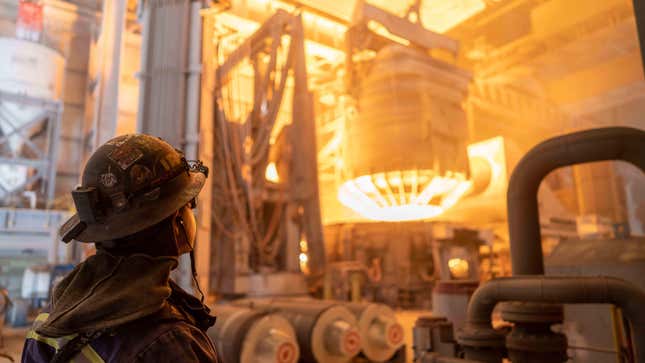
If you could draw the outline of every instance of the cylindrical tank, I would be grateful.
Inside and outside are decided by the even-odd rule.
[[[400,323],[398,322],[392,309],[385,305],[372,303],[353,303],[344,305],[354,313],[358,321],[358,328],[361,335],[362,349],[363,354],[371,361],[376,362],[384,362],[390,359],[404,344],[404,330]]]
[[[16,95],[21,95],[48,100],[57,100],[61,97],[62,81],[64,69],[64,58],[57,52],[43,45],[19,39],[0,37],[0,91]],[[17,156],[21,155],[21,150],[24,138],[28,137],[38,129],[15,132],[31,122],[36,121],[43,111],[41,107],[34,105],[27,105],[4,99],[0,96],[0,133],[8,136],[7,144],[10,155]],[[24,185],[28,178],[29,169],[26,165],[0,164],[0,183],[1,189],[0,198],[4,196],[4,191],[14,191]]]
[[[462,105],[466,97],[470,74],[456,67],[432,58],[422,51],[398,45],[386,46],[378,52],[367,75],[360,81],[358,100],[358,117],[347,124],[345,170],[349,179],[340,187],[338,196],[341,203],[367,218],[386,221],[425,219],[439,215],[456,203],[472,186],[469,176],[467,153],[468,136],[466,115]]]
[[[0,90],[17,94],[24,94],[32,97],[55,100],[61,98],[62,80],[64,68],[64,58],[58,52],[43,45],[19,39],[0,37]]]
[[[249,363],[296,363],[300,357],[298,345],[294,329],[284,317],[268,311],[259,309],[255,310],[242,307],[227,305],[217,305],[213,309],[217,316],[216,324],[208,330],[208,335],[213,341],[217,348],[221,361],[226,362]]]
[[[303,361],[308,362],[343,363],[348,362],[360,352],[361,346],[361,337],[357,327],[357,321],[355,315],[346,308],[336,303],[310,299],[255,299],[251,300],[240,300],[233,304],[249,307],[264,309],[268,308],[277,311],[282,315],[294,326],[300,347]]]

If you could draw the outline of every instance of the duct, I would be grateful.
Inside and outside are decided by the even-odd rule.
[[[622,160],[634,164],[645,172],[645,153],[642,148],[645,143],[645,131],[624,127],[609,127],[576,132],[547,140],[536,146],[523,157],[515,168],[510,179],[507,198],[509,233],[510,237],[513,275],[537,275],[544,274],[543,257],[542,253],[537,196],[538,187],[543,179],[552,171],[561,167],[588,162],[610,160]]]
[[[468,345],[468,341],[483,331],[491,329],[491,315],[497,303],[507,301],[515,301],[549,303],[590,304],[613,304],[620,308],[629,322],[636,362],[645,362],[645,309],[645,293],[635,285],[620,279],[609,277],[562,277],[525,276],[495,279],[484,284],[473,294],[468,307],[468,324],[458,339],[461,344]]]

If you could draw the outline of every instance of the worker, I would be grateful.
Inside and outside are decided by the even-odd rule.
[[[77,212],[58,230],[62,241],[94,242],[97,252],[81,263],[53,289],[48,312],[39,315],[27,336],[21,362],[117,362],[217,362],[217,356],[213,344],[205,333],[216,321],[201,300],[182,289],[170,279],[170,272],[177,267],[179,255],[190,252],[194,283],[199,292],[194,266],[193,249],[196,232],[195,218],[191,209],[195,207],[195,199],[203,186],[209,170],[199,161],[186,161],[183,154],[161,139],[141,134],[118,136],[100,146],[91,156],[83,170],[82,184],[71,193]]]

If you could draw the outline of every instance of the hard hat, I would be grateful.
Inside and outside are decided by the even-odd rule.
[[[203,186],[208,175],[208,169],[199,161],[187,161],[182,153],[161,139],[143,134],[128,134],[111,139],[96,150],[88,160],[82,176],[82,184],[71,192],[77,211],[59,230],[59,236],[65,243],[73,239],[83,242],[97,242],[118,239],[141,231],[162,221],[187,204],[192,202]]]

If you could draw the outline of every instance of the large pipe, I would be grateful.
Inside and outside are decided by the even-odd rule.
[[[391,308],[383,304],[369,303],[352,303],[343,305],[356,315],[358,323],[358,329],[361,336],[362,348],[363,354],[372,362],[384,362],[389,361],[404,344],[404,330],[401,324],[398,322],[394,312]]]
[[[645,131],[626,127],[609,127],[576,132],[547,140],[536,146],[523,157],[515,168],[510,178],[507,199],[509,232],[513,275],[539,275],[544,274],[537,195],[538,188],[542,180],[552,171],[561,167],[582,163],[609,160],[622,160],[632,163],[645,172]]]
[[[507,301],[577,304],[612,304],[620,308],[629,323],[636,362],[645,363],[645,308],[645,292],[638,287],[621,279],[610,277],[562,277],[525,276],[495,279],[484,284],[473,294],[468,307],[468,326],[477,329],[491,329],[491,315],[497,303]]]
[[[217,322],[207,333],[217,347],[218,355],[223,362],[240,363],[296,363],[299,358],[299,350],[294,329],[286,319],[274,313],[264,310],[253,310],[246,308],[227,305],[216,305],[212,308],[217,314]]]
[[[234,305],[247,307],[253,309],[271,309],[281,314],[293,325],[298,339],[302,361],[309,362],[342,363],[350,362],[361,350],[361,337],[357,327],[357,320],[353,313],[342,305],[335,302],[310,299],[245,299],[232,302]]]

